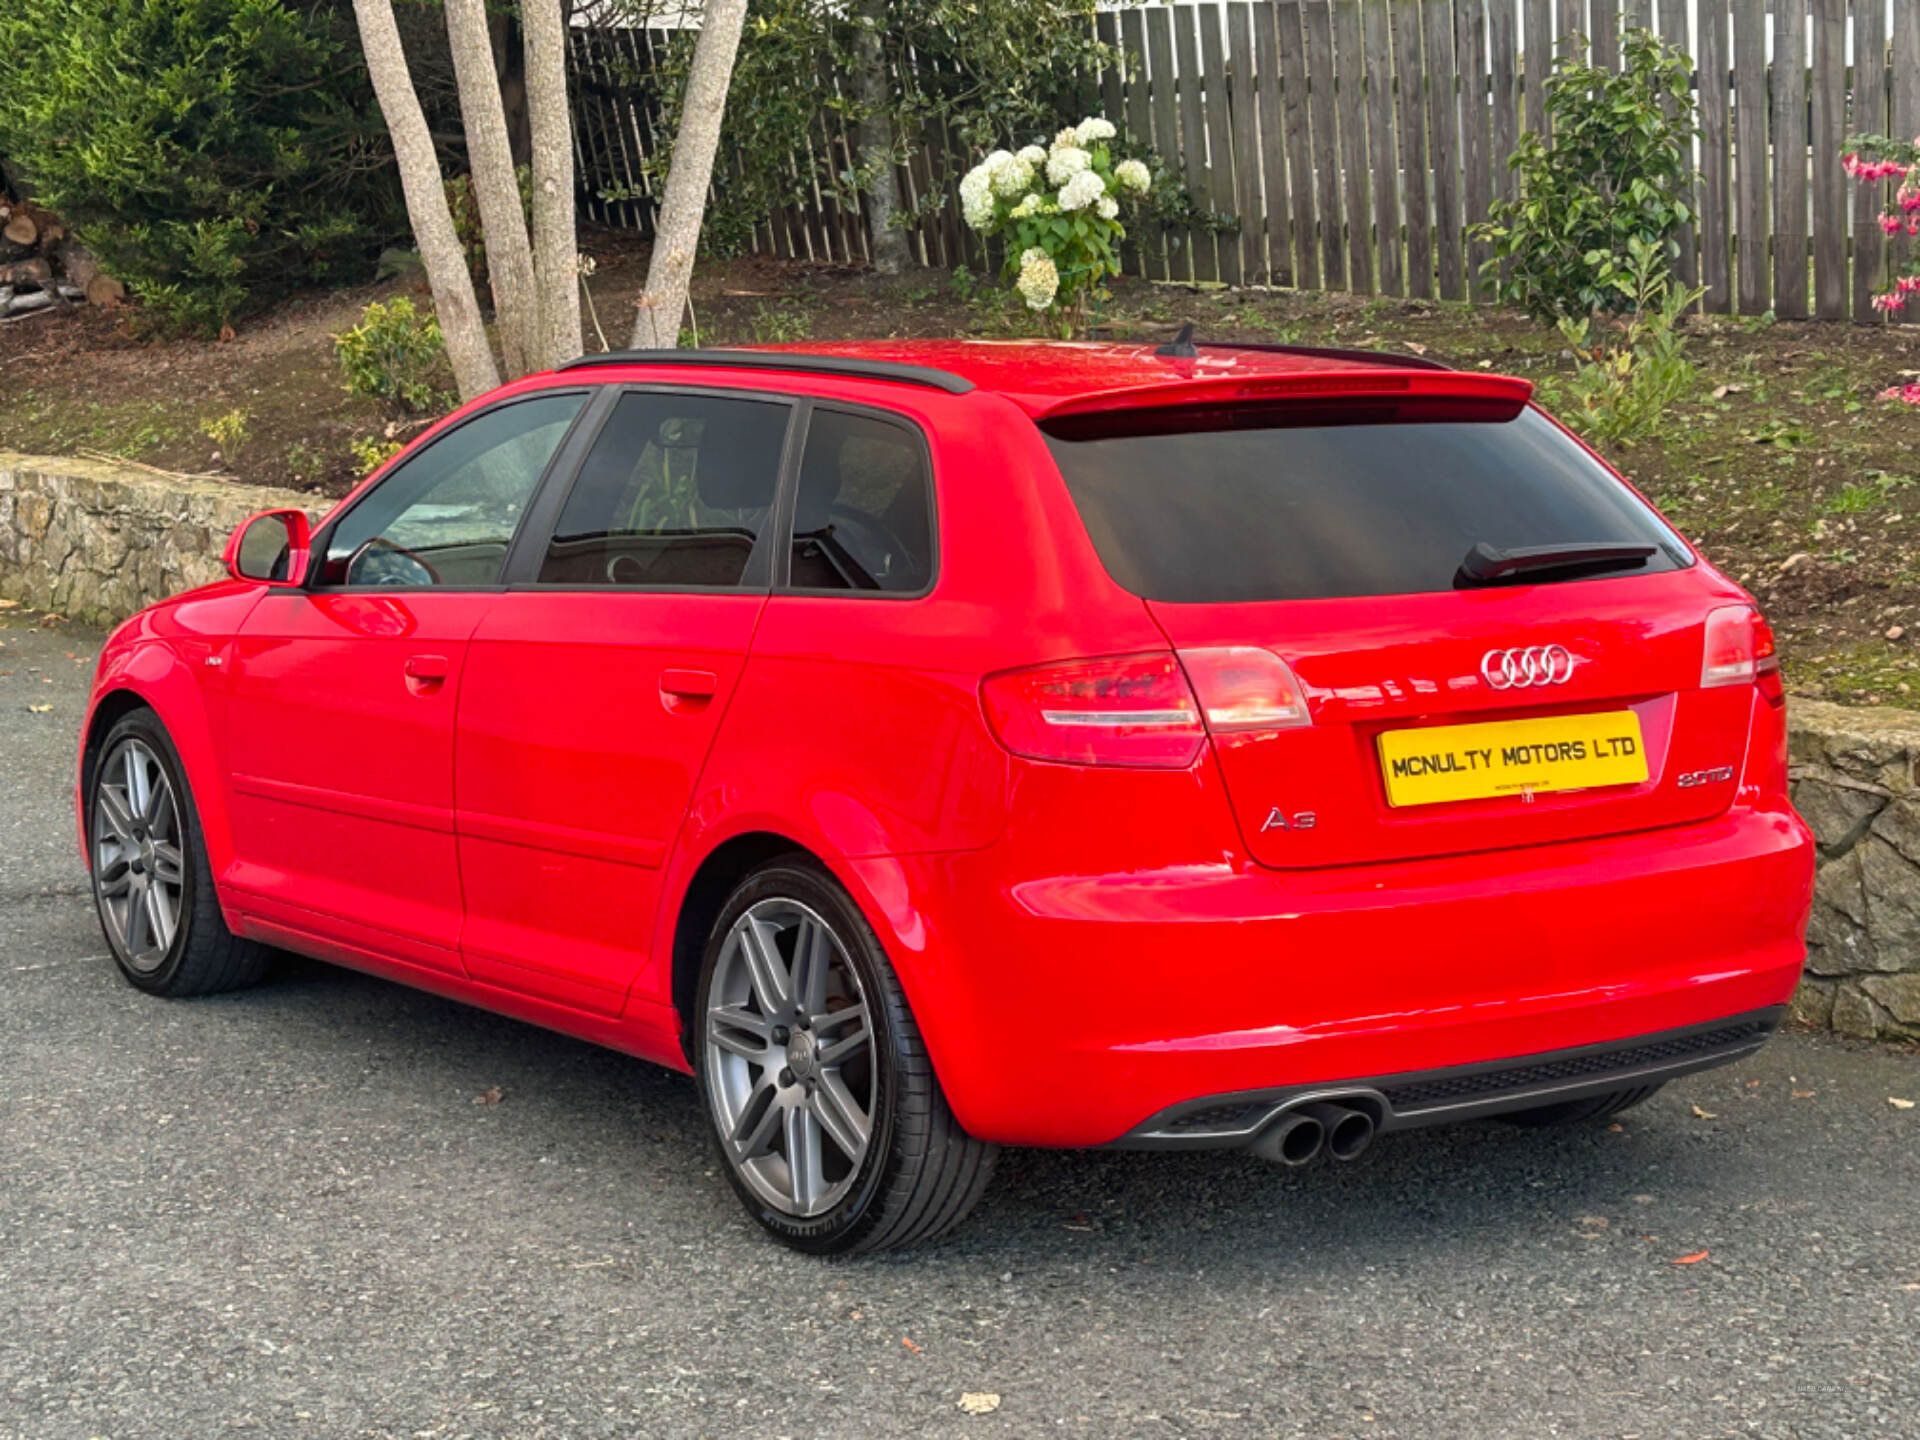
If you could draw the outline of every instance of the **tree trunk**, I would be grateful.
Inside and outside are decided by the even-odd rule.
[[[527,100],[531,138],[533,259],[537,277],[541,331],[540,358],[545,366],[557,366],[583,353],[575,214],[575,173],[566,69],[567,23],[560,0],[522,0],[522,22],[525,38]]]
[[[470,275],[449,213],[434,146],[412,82],[390,0],[353,0],[369,72],[391,136],[410,221],[427,275],[450,364],[462,399],[471,399],[499,385],[499,376],[480,315]]]
[[[873,170],[867,193],[871,254],[875,270],[886,275],[898,275],[911,262],[911,247],[906,232],[892,223],[899,206],[897,179],[892,158],[895,140],[891,106],[891,89],[887,78],[882,38],[886,21],[886,0],[862,0],[857,15],[855,86],[861,112],[856,135],[862,166]]]
[[[467,143],[471,184],[484,232],[488,274],[493,295],[497,331],[508,379],[546,367],[539,329],[539,301],[532,253],[511,154],[510,143],[483,0],[444,0],[448,36],[460,94],[460,106]]]
[[[694,56],[658,220],[645,290],[638,297],[630,344],[634,349],[676,349],[681,316],[684,312],[733,67],[748,0],[709,0]]]

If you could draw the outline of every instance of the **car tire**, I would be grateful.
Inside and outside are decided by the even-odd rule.
[[[1662,1088],[1662,1084],[1657,1083],[1605,1093],[1600,1095],[1518,1111],[1501,1117],[1506,1123],[1528,1128],[1561,1127],[1596,1122],[1610,1118],[1647,1100]]]
[[[178,755],[163,725],[152,711],[140,708],[121,718],[106,735],[90,777],[87,799],[89,861],[96,908],[111,954],[126,981],[148,993],[177,999],[251,986],[264,974],[273,952],[258,943],[235,936],[227,927],[214,888],[199,818]]]
[[[943,1236],[968,1215],[989,1183],[999,1148],[967,1135],[949,1108],[904,994],[877,936],[847,892],[807,856],[776,859],[750,873],[727,900],[709,935],[697,994],[694,1057],[715,1143],[730,1183],[756,1221],[796,1251],[839,1255],[903,1247]]]

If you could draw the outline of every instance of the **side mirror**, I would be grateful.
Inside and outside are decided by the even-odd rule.
[[[295,509],[264,511],[248,518],[234,531],[222,556],[228,573],[237,580],[298,588],[305,580],[310,554],[310,526],[305,512]]]

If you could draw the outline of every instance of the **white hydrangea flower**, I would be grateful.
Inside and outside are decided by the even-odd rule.
[[[1086,148],[1097,142],[1114,138],[1117,133],[1115,126],[1103,117],[1088,117],[1077,126],[1075,132],[1077,144],[1082,148]]]
[[[1024,218],[1038,212],[1044,203],[1043,197],[1038,191],[1029,194],[1014,206],[1010,214],[1012,218]]]
[[[1078,146],[1078,131],[1076,126],[1068,126],[1058,132],[1051,143],[1050,150],[1056,152],[1068,147]]]
[[[1004,198],[1010,198],[1025,193],[1033,182],[1035,171],[1033,164],[1020,155],[1006,155],[1005,161],[993,173],[991,182],[994,193]]]
[[[1036,144],[1029,144],[1016,152],[1017,156],[1036,168],[1044,165],[1048,154],[1047,150]]]
[[[1058,289],[1059,277],[1055,263],[1045,251],[1034,246],[1023,253],[1015,287],[1030,309],[1037,311],[1045,310],[1052,304]]]
[[[1059,194],[1059,203],[1063,211],[1073,211],[1082,209],[1094,204],[1106,195],[1105,182],[1097,172],[1089,169],[1082,169],[1071,175]]]
[[[982,231],[992,222],[994,210],[991,172],[984,162],[969,171],[960,182],[959,189],[965,222],[973,230]]]
[[[1076,146],[1070,145],[1053,151],[1047,161],[1046,176],[1053,185],[1064,185],[1073,175],[1087,171],[1092,158],[1087,151]]]
[[[1127,159],[1114,166],[1114,177],[1119,186],[1137,193],[1144,193],[1151,187],[1151,176],[1147,166],[1139,159]]]
[[[1119,213],[1119,203],[1109,195],[1103,195],[1097,203],[1097,210],[1101,218],[1108,220],[1116,219]]]

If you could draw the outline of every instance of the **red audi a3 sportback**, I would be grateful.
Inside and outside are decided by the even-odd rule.
[[[249,983],[275,946],[432,989],[695,1074],[733,1188],[769,1232],[815,1253],[897,1246],[947,1231],[980,1197],[1000,1145],[1243,1148],[1282,1163],[1356,1156],[1377,1133],[1478,1116],[1551,1124],[1608,1116],[1680,1075],[1751,1053],[1775,1027],[1800,975],[1814,856],[1787,798],[1783,699],[1770,630],[1748,595],[1695,554],[1645,501],[1532,402],[1527,381],[1369,353],[1180,342],[1168,345],[912,342],[598,356],[508,385],[441,422],[310,529],[292,510],[255,516],[228,546],[230,579],[150,607],[104,646],[79,756],[77,806],[100,915],[122,973],[144,991],[180,997]]]

